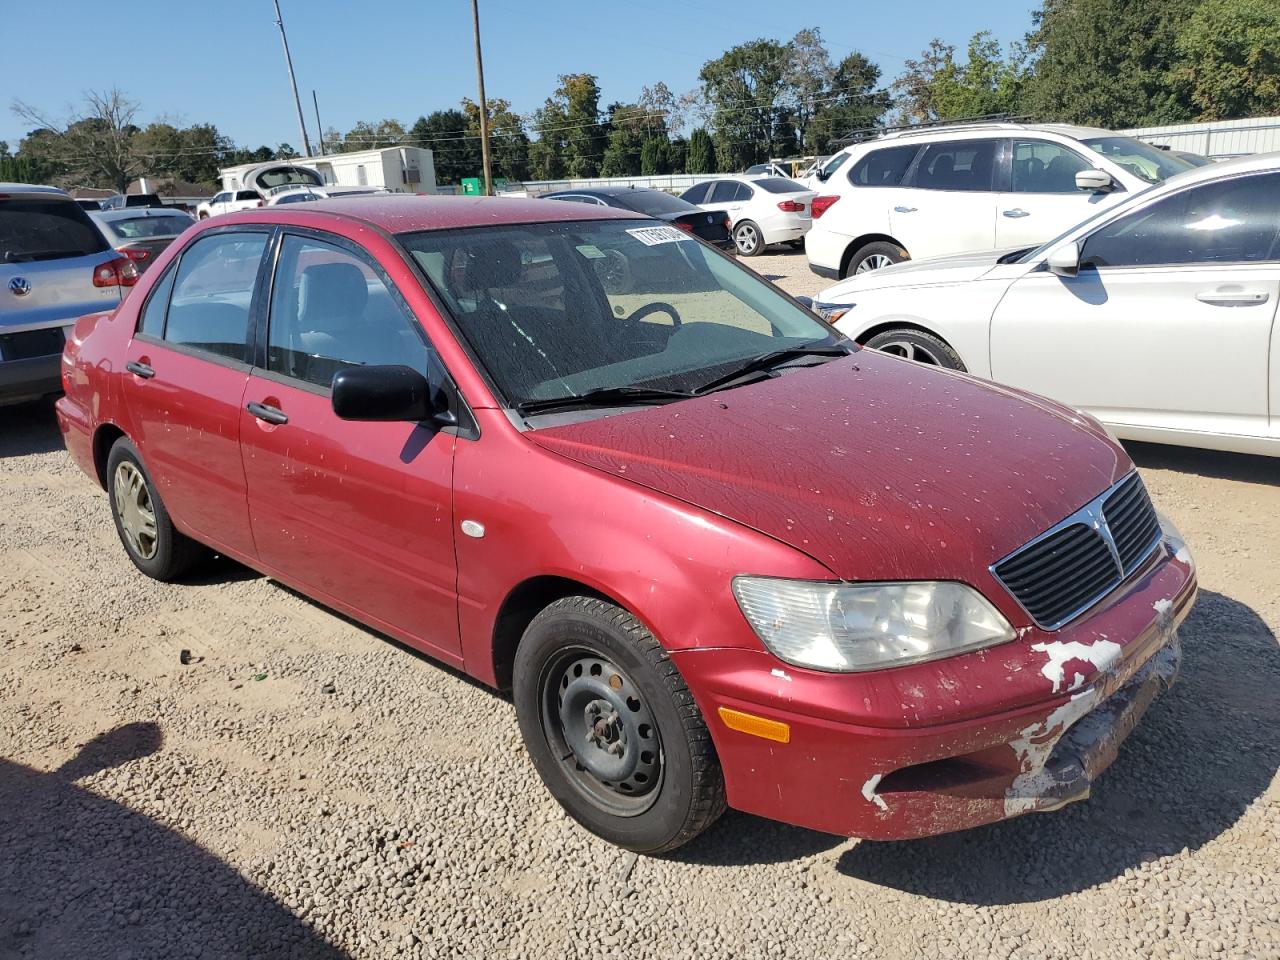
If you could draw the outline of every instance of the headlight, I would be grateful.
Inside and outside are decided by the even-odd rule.
[[[932,581],[856,584],[815,582],[741,576],[734,579],[732,587],[742,612],[766,647],[780,659],[796,665],[837,672],[865,671],[932,660],[1009,641],[1015,636],[1007,620],[983,597],[969,586],[949,581]]]
[[[834,324],[848,312],[857,305],[853,303],[843,304],[829,303],[815,300],[812,304],[812,309],[830,323]]]

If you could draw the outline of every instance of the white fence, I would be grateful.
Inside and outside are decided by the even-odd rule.
[[[1175,150],[1197,153],[1215,160],[1280,150],[1280,117],[1267,117],[1236,120],[1151,127],[1126,130],[1121,132],[1160,146],[1167,146]]]
[[[557,191],[623,187],[650,188],[678,194],[699,183],[713,178],[716,174],[672,174],[668,175],[624,177],[567,179],[544,181],[528,181],[508,184],[507,193],[517,192],[535,196]]]

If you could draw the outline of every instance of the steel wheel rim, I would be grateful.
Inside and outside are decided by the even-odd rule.
[[[157,525],[154,508],[146,481],[138,467],[128,460],[120,463],[116,469],[113,484],[114,501],[118,520],[126,541],[132,551],[142,559],[147,560],[154,558],[158,549]]]
[[[855,270],[855,274],[859,274],[879,269],[893,264],[894,262],[888,255],[876,253],[867,257],[860,262]]]
[[[754,252],[758,244],[758,236],[755,228],[748,224],[742,224],[735,231],[735,242],[743,253],[749,253]]]
[[[895,340],[879,345],[876,349],[882,352],[924,364],[942,366],[941,359],[931,351],[915,343],[903,340]]]
[[[656,720],[642,693],[628,675],[607,657],[586,648],[568,648],[552,659],[542,673],[542,729],[557,763],[576,792],[599,811],[613,816],[632,817],[646,812],[656,802],[663,779],[664,758]]]

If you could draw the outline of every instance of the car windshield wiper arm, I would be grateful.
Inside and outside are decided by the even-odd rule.
[[[630,386],[595,388],[582,393],[559,397],[522,401],[516,404],[516,410],[522,414],[539,413],[578,407],[602,407],[652,404],[692,398],[693,394],[685,392]]]
[[[766,372],[784,362],[806,356],[834,357],[848,355],[851,351],[846,347],[839,344],[822,345],[817,344],[790,347],[768,352],[747,360],[739,367],[696,388],[692,393],[698,395],[735,385],[741,380],[749,377],[753,374]]]

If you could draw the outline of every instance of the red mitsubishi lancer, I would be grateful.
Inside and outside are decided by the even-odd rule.
[[[116,311],[81,318],[65,349],[59,419],[69,451],[104,489],[127,557],[149,577],[176,579],[209,550],[227,555],[497,688],[510,688],[528,753],[551,793],[586,829],[634,851],[660,853],[690,841],[728,806],[823,831],[878,839],[924,837],[1081,800],[1179,664],[1178,628],[1197,592],[1193,563],[1176,530],[1156,512],[1130,459],[1094,420],[1048,400],[860,348],[773,286],[680,229],[620,210],[533,200],[384,196],[246,211],[203,222],[170,246]]]

